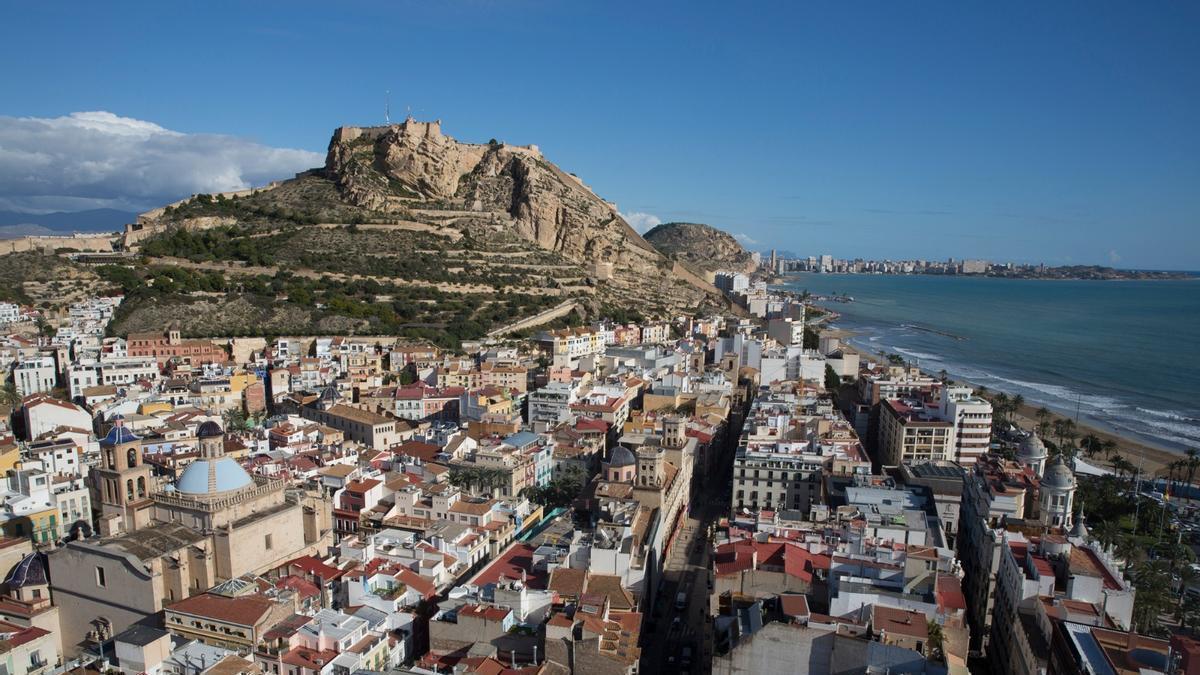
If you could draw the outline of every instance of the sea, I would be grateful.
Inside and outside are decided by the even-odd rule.
[[[863,351],[896,353],[934,374],[944,369],[951,377],[1012,395],[1021,394],[1027,401],[1154,446],[1177,451],[1200,447],[1200,279],[1127,281],[1022,280],[979,277],[919,275],[803,274],[788,276],[778,288],[824,296],[850,296],[851,302],[817,301],[841,315],[831,326],[855,333],[848,341]]]

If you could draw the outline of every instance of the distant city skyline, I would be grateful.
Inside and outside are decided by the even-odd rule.
[[[53,6],[22,5],[0,31],[0,55],[24,66],[0,72],[0,210],[44,212],[109,207],[135,211],[193,193],[256,184],[322,163],[328,135],[339,124],[382,124],[388,90],[392,117],[441,118],[446,133],[462,140],[537,143],[551,161],[580,176],[642,231],[661,221],[705,222],[730,232],[751,250],[822,251],[839,257],[963,259],[1181,270],[1200,270],[1200,137],[1193,124],[1200,116],[1200,47],[1191,36],[1200,6],[1064,3],[1042,7],[877,4],[851,7],[736,7],[715,3],[576,5],[460,2],[433,6],[352,4],[335,12],[316,4]]]

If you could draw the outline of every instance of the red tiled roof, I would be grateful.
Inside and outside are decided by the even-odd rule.
[[[899,634],[913,637],[923,640],[928,639],[928,622],[924,613],[916,610],[906,610],[880,605],[872,605],[872,630],[877,631],[885,631],[892,634]]]
[[[318,672],[327,664],[338,656],[338,652],[334,650],[319,651],[303,647],[294,647],[282,656],[282,662],[291,665]]]
[[[801,594],[784,594],[779,596],[781,611],[786,615],[794,617],[802,617],[807,619],[810,615],[810,612],[806,596]]]
[[[202,593],[179,601],[168,606],[167,611],[184,613],[193,616],[202,617],[245,626],[255,626],[270,610],[272,603],[269,599],[256,595],[231,598],[207,593]]]
[[[485,606],[472,604],[468,604],[460,608],[458,613],[459,617],[472,617],[481,618],[490,621],[500,622],[507,618],[512,610],[507,608],[503,608],[494,606]]]
[[[430,579],[405,568],[401,568],[394,576],[397,580],[416,591],[426,600],[431,599],[437,595],[437,589],[435,583]]]
[[[435,445],[418,441],[408,441],[400,445],[393,449],[393,455],[405,455],[427,461],[433,461],[436,457],[441,452],[441,448]]]
[[[533,566],[532,556],[534,548],[525,544],[514,544],[504,554],[480,573],[473,583],[480,585],[499,582],[503,579],[512,580],[521,580],[523,570],[525,573],[525,584],[532,589],[545,590],[547,581],[545,573],[536,571]]]
[[[961,586],[960,580],[956,577],[948,575],[939,575],[936,582],[936,596],[939,609],[946,610],[959,610],[966,609],[966,601]]]
[[[343,571],[331,566],[312,556],[304,556],[289,561],[284,567],[289,569],[294,568],[298,569],[303,572],[318,577],[324,581],[328,581],[340,578],[344,573]]]
[[[0,621],[0,632],[13,634],[11,637],[4,641],[8,647],[19,646],[46,635],[50,635],[50,631],[37,627],[24,627],[7,622]]]
[[[350,492],[365,493],[382,482],[375,479],[363,479],[353,481],[346,485],[346,490]]]
[[[303,598],[309,598],[319,596],[321,592],[320,588],[311,582],[299,576],[293,575],[288,575],[278,580],[275,584],[275,588],[286,588],[295,591]]]

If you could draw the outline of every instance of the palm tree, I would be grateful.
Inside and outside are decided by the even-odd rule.
[[[1009,398],[1007,394],[1003,392],[999,392],[994,397],[992,402],[996,411],[1002,419],[1005,419],[1009,403]]]
[[[1140,633],[1152,633],[1160,630],[1159,617],[1170,608],[1174,600],[1171,584],[1171,575],[1166,562],[1161,560],[1155,560],[1139,566],[1134,575],[1134,583],[1138,593],[1135,600],[1133,623]]]
[[[1190,487],[1193,483],[1195,473],[1199,464],[1200,466],[1200,454],[1195,448],[1189,448],[1186,452],[1187,460],[1186,460],[1188,475],[1188,484]]]
[[[1127,467],[1132,468],[1128,461],[1119,453],[1112,457],[1111,464],[1113,469],[1116,473],[1119,479],[1124,477]]]
[[[1107,438],[1102,441],[1102,449],[1104,453],[1105,459],[1108,459],[1113,451],[1117,449],[1117,445],[1115,441],[1111,438]]]
[[[1124,561],[1124,568],[1127,572],[1133,566],[1135,557],[1141,553],[1142,549],[1136,538],[1129,536],[1123,536],[1116,540],[1115,554],[1117,558]]]
[[[6,382],[0,390],[0,405],[16,410],[22,405],[22,397],[17,393],[14,382]]]
[[[1073,419],[1064,419],[1063,428],[1063,435],[1067,443],[1073,446],[1075,438],[1079,437],[1076,424]]]
[[[1116,522],[1112,520],[1102,520],[1089,529],[1092,536],[1104,546],[1106,547],[1114,543],[1121,534],[1120,528]]]
[[[1098,436],[1093,433],[1089,433],[1081,440],[1081,446],[1085,453],[1089,458],[1093,457],[1100,451],[1102,443]]]
[[[1019,394],[1014,395],[1011,401],[1012,408],[1013,412],[1019,415],[1022,407],[1024,406],[1025,402],[1023,395]]]
[[[1038,408],[1038,412],[1033,413],[1033,417],[1036,417],[1038,421],[1038,425],[1048,421],[1050,418],[1050,411],[1044,406]]]

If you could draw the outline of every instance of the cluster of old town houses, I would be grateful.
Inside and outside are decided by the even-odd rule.
[[[395,337],[185,338],[176,330],[106,336],[120,297],[82,300],[47,325],[36,309],[0,305],[0,360],[15,410],[0,426],[0,575],[0,669],[11,674],[117,670],[125,673],[335,675],[382,672],[441,673],[830,672],[965,673],[970,659],[986,659],[994,672],[1164,672],[1195,647],[1130,633],[1135,592],[1111,553],[1094,542],[1075,504],[1075,469],[1028,433],[1010,453],[997,453],[990,402],[911,367],[863,359],[828,335],[805,348],[805,306],[731,273],[717,279],[746,312],[624,325],[602,322],[446,349]]]

